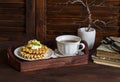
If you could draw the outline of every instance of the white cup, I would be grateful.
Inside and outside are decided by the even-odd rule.
[[[62,35],[57,37],[56,38],[57,46],[58,50],[62,55],[69,56],[73,56],[77,54],[79,52],[85,48],[85,45],[83,43],[79,43],[81,42],[81,38],[77,36],[73,35]],[[81,49],[78,47],[82,46],[82,48]]]

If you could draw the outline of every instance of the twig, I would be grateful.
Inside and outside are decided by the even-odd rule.
[[[88,3],[88,0],[82,1],[84,0],[69,0],[63,4],[67,5],[70,4],[81,3],[83,6],[84,7],[86,8],[88,15],[88,17],[87,17],[89,24],[88,25],[88,29],[85,31],[90,31],[90,29],[92,26],[93,25],[98,28],[100,28],[100,26],[95,23],[101,22],[99,23],[102,23],[105,27],[107,23],[105,21],[97,19],[93,21],[92,16],[92,14],[90,8],[91,7],[95,6],[93,7],[98,6],[100,7],[105,5],[105,1],[104,0],[100,1],[101,2],[96,4],[95,2],[97,2],[97,0],[92,0],[92,1]],[[87,19],[84,20],[85,22],[86,20]],[[77,22],[79,22],[78,20]]]

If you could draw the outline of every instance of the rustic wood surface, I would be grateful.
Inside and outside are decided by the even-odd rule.
[[[0,55],[0,82],[120,82],[120,68],[118,68],[106,66],[94,64],[89,62],[89,64],[85,65],[70,67],[54,68],[45,70],[41,70],[28,72],[23,72],[25,73],[19,72],[15,70],[10,66],[8,64],[6,54],[2,54],[4,55]]]

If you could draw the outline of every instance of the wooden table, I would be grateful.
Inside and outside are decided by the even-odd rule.
[[[7,58],[5,54],[0,54],[0,82],[120,82],[120,68],[111,67],[107,66],[100,65],[92,63],[86,64],[88,65],[84,65],[73,67],[68,67],[58,68],[42,70],[35,71],[29,72],[19,72],[15,70],[11,67],[8,65]]]

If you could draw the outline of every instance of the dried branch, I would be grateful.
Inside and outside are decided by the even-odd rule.
[[[69,0],[70,5],[71,4],[80,3],[87,9],[88,15],[89,24],[88,25],[88,29],[85,31],[89,31],[92,25],[92,15],[90,10],[89,5],[87,0],[84,2],[81,0]]]
[[[105,21],[97,19],[93,21],[92,16],[92,14],[90,8],[93,7],[97,7],[95,6],[100,7],[106,6],[105,5],[105,0],[98,1],[96,0],[92,0],[92,1],[88,3],[88,0],[69,0],[66,2],[62,4],[69,5],[70,4],[81,3],[83,6],[84,7],[86,8],[88,15],[87,19],[83,20],[86,21],[87,21],[88,18],[88,29],[85,31],[90,31],[90,28],[92,28],[92,24],[93,25],[98,28],[100,29],[102,28],[98,25],[96,24],[98,23],[102,23],[105,27],[107,23]],[[80,21],[75,21],[78,22],[82,22]]]
[[[98,25],[96,24],[97,22],[103,24],[103,26],[106,26],[106,22],[98,19],[97,19],[93,21],[94,26],[102,30],[102,28]]]

